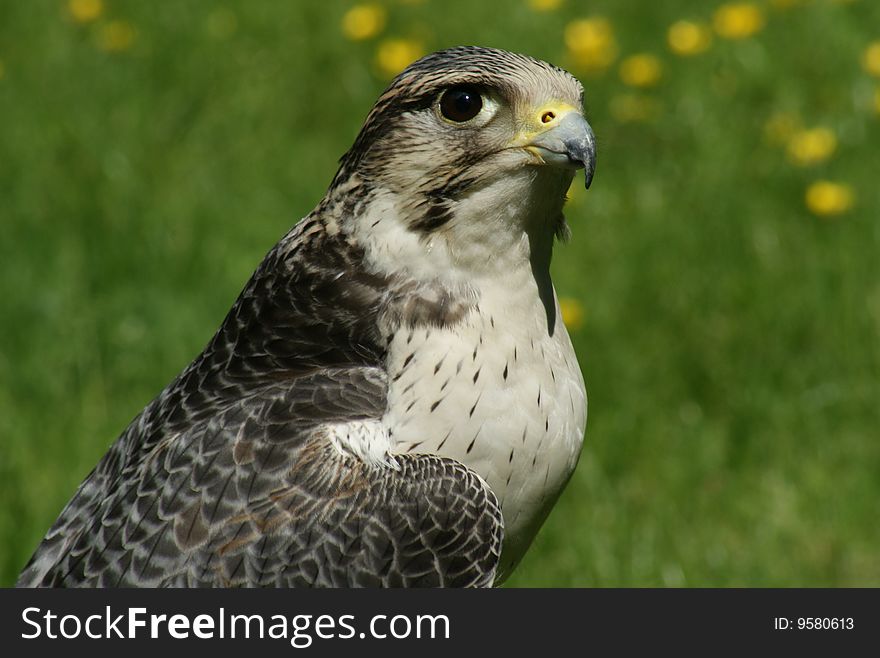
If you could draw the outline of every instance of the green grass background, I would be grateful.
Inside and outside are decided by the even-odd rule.
[[[601,145],[594,187],[571,204],[572,241],[558,250],[553,268],[560,295],[580,301],[586,322],[572,334],[591,396],[586,443],[578,470],[510,586],[880,586],[880,118],[869,106],[877,84],[858,65],[867,43],[880,37],[880,4],[815,0],[783,13],[765,4],[767,27],[744,42],[715,40],[708,53],[679,59],[665,47],[666,28],[678,18],[710,20],[717,2],[568,1],[557,11],[538,15],[521,2],[429,1],[412,4],[388,2],[389,22],[381,37],[415,36],[430,50],[466,42],[502,47],[566,64],[563,28],[572,19],[597,14],[610,19],[622,56],[647,50],[664,60],[664,78],[648,95],[660,110],[651,122],[615,122],[608,108],[625,90],[615,70],[585,77],[588,113]],[[265,251],[318,201],[384,82],[373,63],[377,40],[350,43],[338,27],[349,2],[105,1],[104,16],[89,26],[72,22],[62,1],[0,2],[0,505],[0,584],[9,586],[65,502],[123,427],[205,344]],[[796,168],[762,136],[767,118],[780,111],[799,113],[807,124],[831,127],[841,143],[833,159],[811,168]],[[819,177],[851,184],[858,198],[853,211],[831,220],[814,217],[804,208],[804,189]],[[131,22],[138,36],[128,51],[110,54],[95,46],[102,25],[117,18]]]

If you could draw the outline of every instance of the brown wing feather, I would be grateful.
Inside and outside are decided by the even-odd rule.
[[[494,496],[478,476],[456,461],[426,456],[398,456],[399,469],[369,465],[335,450],[325,436],[325,424],[381,418],[386,406],[385,344],[378,318],[389,298],[387,281],[364,270],[362,252],[341,233],[329,233],[317,215],[302,221],[266,258],[203,353],[133,421],[68,503],[19,578],[18,586],[194,586],[491,585],[501,545],[502,521]]]

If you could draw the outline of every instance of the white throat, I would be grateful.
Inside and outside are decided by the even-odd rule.
[[[410,228],[412,209],[401,205],[401,195],[377,189],[354,231],[356,239],[365,247],[368,261],[379,271],[400,273],[407,279],[424,282],[442,282],[454,289],[477,285],[487,279],[506,279],[515,271],[525,269],[535,271],[536,278],[547,279],[542,285],[549,285],[549,266],[556,229],[561,221],[562,203],[573,174],[567,171],[547,168],[525,167],[482,186],[454,203],[452,220],[433,232],[424,236]]]

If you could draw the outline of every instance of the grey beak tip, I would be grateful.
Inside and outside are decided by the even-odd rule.
[[[588,165],[584,170],[585,178],[585,189],[589,190],[592,182],[593,176],[593,168]]]
[[[586,190],[590,188],[595,169],[596,157],[595,139],[592,129],[582,114],[578,112],[571,112],[562,118],[559,124],[542,134],[531,143],[544,151],[545,163],[550,163],[567,168],[583,168],[585,172],[585,184]]]
[[[573,113],[564,119],[560,128],[564,127],[576,134],[563,141],[567,153],[570,160],[583,166],[585,175],[585,188],[590,189],[595,169],[596,152],[595,147],[595,139],[591,128],[582,115]]]

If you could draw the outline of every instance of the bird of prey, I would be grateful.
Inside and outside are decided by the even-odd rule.
[[[594,136],[583,114],[583,88],[567,71],[530,57],[482,47],[456,47],[426,56],[404,70],[378,99],[320,203],[268,252],[204,351],[133,420],[75,492],[19,577],[17,586],[390,586],[490,586],[500,584],[519,562],[576,466],[586,425],[586,397],[582,374],[561,317],[549,270],[554,240],[568,231],[561,209],[575,170],[584,168],[588,187],[596,164]]]

